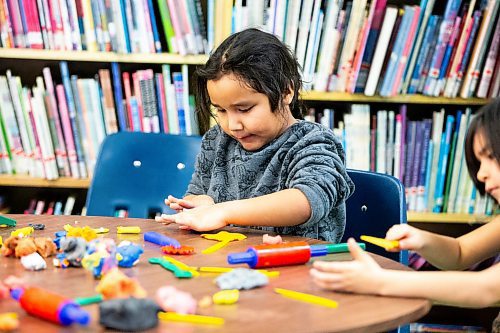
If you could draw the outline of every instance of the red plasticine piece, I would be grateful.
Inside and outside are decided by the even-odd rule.
[[[180,248],[176,248],[170,245],[166,246],[163,246],[161,249],[164,254],[181,255],[186,255],[193,254],[194,252],[194,248],[190,246],[186,246],[182,245]]]

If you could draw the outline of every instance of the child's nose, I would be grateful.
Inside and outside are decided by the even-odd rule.
[[[235,131],[242,130],[243,127],[241,122],[238,116],[232,115],[228,117],[228,126],[231,131]]]

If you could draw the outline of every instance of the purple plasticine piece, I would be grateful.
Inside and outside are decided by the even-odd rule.
[[[175,239],[167,236],[163,234],[156,232],[147,232],[145,233],[144,234],[144,240],[161,246],[167,246],[169,245],[174,247],[175,248],[180,248],[181,246],[179,242]]]

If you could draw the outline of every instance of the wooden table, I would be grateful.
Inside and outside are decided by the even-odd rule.
[[[198,309],[198,314],[223,317],[226,323],[222,326],[215,326],[168,322],[161,322],[156,331],[185,333],[200,332],[371,332],[388,330],[417,319],[426,314],[430,307],[430,302],[420,299],[367,296],[324,291],[313,284],[309,275],[310,264],[273,268],[281,272],[279,277],[271,278],[268,286],[241,292],[239,302],[233,305],[214,305]],[[107,227],[111,231],[105,235],[118,241],[125,239],[144,245],[144,252],[138,265],[129,269],[122,269],[127,275],[135,277],[147,291],[150,298],[160,286],[170,285],[189,292],[198,300],[207,295],[212,295],[219,290],[212,280],[218,275],[206,274],[190,279],[177,279],[169,272],[156,265],[148,264],[148,258],[162,256],[158,245],[143,242],[142,235],[117,235],[115,226],[126,225],[138,225],[143,231],[159,231],[179,240],[181,244],[193,246],[197,253],[190,256],[178,256],[179,260],[191,266],[231,266],[225,261],[228,253],[245,251],[250,246],[262,243],[262,232],[237,228],[228,228],[229,231],[243,232],[249,237],[245,240],[231,243],[226,247],[208,256],[200,253],[215,242],[200,237],[199,233],[181,230],[174,225],[164,226],[151,220],[139,219],[124,219],[100,217],[9,215],[18,221],[17,227],[23,227],[31,223],[43,223],[47,227],[42,231],[35,231],[35,236],[45,236],[54,237],[55,232],[63,229],[64,223],[76,226]],[[90,272],[82,268],[54,268],[49,257],[47,270],[33,272],[25,270],[16,258],[0,257],[0,279],[12,274],[24,279],[28,284],[40,286],[70,298],[94,295],[97,282]],[[75,326],[64,328],[26,314],[15,300],[0,300],[0,312],[17,312],[21,322],[19,332],[63,332],[84,331],[89,332],[104,331],[98,323],[98,305],[85,306],[92,316],[91,326],[86,328]],[[285,288],[330,298],[338,302],[339,306],[335,309],[305,303],[285,298],[273,292],[274,287]],[[374,254],[375,259],[384,267],[398,269],[408,269],[398,263]],[[329,260],[350,260],[350,254],[335,254],[323,258]],[[6,240],[13,228],[0,228],[0,235]],[[284,241],[305,240],[298,237],[284,237]],[[312,244],[320,241],[307,239]]]

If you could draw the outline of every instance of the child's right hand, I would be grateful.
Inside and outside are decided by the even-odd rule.
[[[214,201],[211,197],[206,195],[190,196],[186,198],[182,199],[177,198],[170,195],[165,200],[165,204],[171,209],[180,212],[186,209],[191,209],[196,207],[213,205]]]
[[[425,232],[411,226],[407,224],[399,224],[391,227],[387,232],[385,238],[388,240],[397,240],[399,243],[399,247],[388,249],[388,251],[393,252],[397,252],[403,250],[407,250],[418,251],[424,246],[425,240]]]

